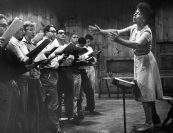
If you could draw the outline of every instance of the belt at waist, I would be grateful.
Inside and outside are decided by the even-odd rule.
[[[42,72],[52,71],[56,71],[56,69],[50,68],[43,68],[39,70]]]
[[[138,56],[146,55],[150,52],[140,53],[134,52],[135,55]]]

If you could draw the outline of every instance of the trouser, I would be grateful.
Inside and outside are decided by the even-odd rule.
[[[16,133],[16,118],[18,109],[19,95],[19,91],[16,82],[14,80],[10,80],[12,81],[0,82],[0,132],[3,133]]]
[[[19,109],[18,118],[17,122],[18,120],[18,124],[20,132],[24,133],[28,131],[27,113],[28,97],[28,88],[29,76],[21,76],[16,80],[17,82],[17,84],[19,88],[20,94],[19,107],[18,107]]]
[[[74,73],[72,69],[73,68],[59,68],[58,71],[59,77],[60,75],[60,80],[58,81],[57,88],[58,86],[59,101],[61,104],[62,100],[62,95],[64,92],[64,97],[65,111],[66,115],[68,118],[72,118],[74,115],[74,98],[75,100],[74,96],[74,92],[78,93],[79,95],[79,92],[77,88],[76,91],[74,91],[75,85],[75,81],[76,83],[79,81],[75,80],[77,81],[74,80],[75,78],[76,77],[77,80],[79,77],[74,75]],[[61,113],[61,109],[60,107],[60,111]],[[76,97],[78,97],[77,95]]]
[[[46,117],[50,123],[57,127],[58,125],[59,127],[59,121],[58,106],[59,108],[58,98],[57,87],[58,75],[56,71],[52,69],[43,69],[42,71],[41,69],[41,74],[40,78],[42,83],[43,97],[43,99],[46,111]]]
[[[74,94],[74,99],[72,100],[74,100],[73,104],[74,102],[74,107],[73,111],[74,115],[77,115],[79,109],[78,108],[77,103],[80,98],[79,99],[80,95],[81,90],[80,92],[81,88],[81,76],[79,72],[76,72],[73,74],[74,78],[74,91],[73,96]]]
[[[95,83],[96,85],[95,76],[96,78],[95,74],[95,70],[94,66],[90,66],[86,67],[86,72],[89,79],[90,80],[93,91],[95,92]]]
[[[32,133],[38,133],[39,131],[39,119],[41,115],[43,115],[44,106],[43,105],[43,101],[41,95],[41,83],[40,79],[29,78],[31,79],[29,79],[28,88],[28,111],[27,109],[28,124],[29,132]]]
[[[81,81],[82,79],[81,87],[80,98],[78,102],[78,108],[79,110],[82,109],[82,102],[83,100],[82,91],[85,93],[86,97],[86,103],[87,103],[86,107],[87,107],[89,111],[93,111],[95,108],[95,102],[94,93],[94,89],[93,89],[91,81],[88,77],[88,75],[85,69],[81,69]]]

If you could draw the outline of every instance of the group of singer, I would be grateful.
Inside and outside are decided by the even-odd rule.
[[[85,95],[86,97],[86,105],[85,110],[91,114],[98,114],[95,110],[95,100],[94,96],[95,88],[95,70],[93,65],[95,64],[97,60],[95,56],[89,56],[92,54],[93,50],[90,45],[93,38],[89,33],[84,37],[79,37],[77,33],[73,33],[70,37],[70,40],[67,40],[64,29],[57,30],[53,25],[46,25],[41,33],[36,34],[36,24],[31,21],[25,21],[18,31],[7,41],[2,36],[4,32],[8,29],[8,25],[6,16],[0,13],[0,90],[0,133],[35,133],[47,131],[54,133],[64,133],[60,124],[61,112],[62,104],[65,108],[65,114],[69,122],[73,122],[75,124],[80,124],[81,120],[84,119],[83,106],[82,102]],[[41,51],[32,57],[27,56],[34,51]],[[46,42],[49,42],[44,48],[39,46]],[[78,65],[82,61],[91,65]],[[68,50],[64,51],[70,44],[76,47],[69,47]]]
[[[52,25],[47,25],[44,29],[41,38],[41,34],[35,34],[35,23],[26,20],[23,25],[8,41],[1,37],[0,40],[0,121],[0,127],[1,133],[35,133],[47,130],[51,131],[53,133],[63,133],[60,123],[62,101],[64,100],[65,114],[69,121],[79,124],[84,117],[83,109],[84,111],[88,111],[93,114],[98,114],[95,110],[94,88],[95,84],[95,70],[93,65],[95,64],[97,60],[95,56],[90,56],[93,51],[90,45],[93,38],[89,33],[84,37],[79,37],[77,33],[72,34],[67,43],[65,32],[62,28],[58,30]],[[155,103],[156,99],[162,99],[163,95],[159,71],[155,58],[151,52],[152,44],[152,32],[148,24],[152,17],[152,11],[150,7],[147,3],[142,2],[137,5],[137,8],[133,16],[133,20],[134,24],[126,28],[118,30],[116,29],[102,29],[98,26],[89,26],[89,32],[96,34],[101,34],[108,37],[111,41],[133,49],[134,53],[134,80],[137,86],[134,90],[135,99],[142,103],[146,119],[144,123],[134,125],[137,131],[145,131],[154,127],[161,123],[160,119],[156,111]],[[1,14],[0,17],[0,37],[5,32],[8,26],[6,17]],[[46,39],[50,43],[43,48],[38,54],[31,58],[27,55],[37,48],[38,52]],[[83,103],[84,93],[86,97],[86,106],[84,110],[83,107]],[[78,65],[83,61],[88,63],[91,65]],[[124,39],[122,36],[129,36],[129,40]],[[68,54],[69,45],[73,45],[73,46]]]

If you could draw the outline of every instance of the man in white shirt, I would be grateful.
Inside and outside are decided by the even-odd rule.
[[[77,102],[79,99],[80,92],[81,86],[81,76],[79,67],[77,67],[73,66],[72,72],[73,71],[74,84],[73,93],[74,91],[73,96],[74,94],[73,99],[74,103],[73,101],[74,106],[73,104],[74,108],[73,111],[74,115],[73,119],[76,119],[76,122],[81,120],[84,119],[84,115],[82,111],[78,111],[77,106]],[[76,46],[78,46],[78,38],[79,38],[77,34],[76,33],[72,34],[72,35],[70,39],[70,43],[71,43]]]
[[[94,66],[85,66],[83,70],[81,71],[82,83],[81,85],[84,92],[85,92],[86,96],[86,104],[85,111],[89,111],[92,114],[98,114],[98,112],[94,111],[95,107],[95,99],[94,95],[95,89],[95,70]],[[91,46],[90,47],[91,42],[93,39],[94,38],[90,35],[88,33],[85,37],[86,41],[86,45],[83,47],[87,48],[88,52],[82,55],[80,58],[85,59],[87,59],[89,54],[93,52],[93,50]],[[96,59],[95,60],[96,62]]]
[[[79,87],[75,87],[75,85],[78,85],[74,83],[77,81],[74,74],[74,69],[72,65],[72,64],[74,60],[74,56],[68,54],[66,59],[64,59],[62,63],[61,63],[59,68],[58,69],[58,73],[60,77],[60,79],[57,85],[58,89],[58,91],[59,97],[61,102],[62,100],[62,93],[64,93],[64,94],[65,112],[68,119],[69,120],[73,122],[75,123],[73,124],[79,124],[79,121],[77,117],[76,102],[73,101],[76,101],[75,94],[75,88],[81,88]],[[59,42],[60,46],[68,45],[68,44],[66,44],[65,39],[65,31],[61,29],[59,29],[57,34],[57,38]],[[75,38],[75,40],[78,40],[78,38]],[[74,44],[70,44],[69,42],[69,46]],[[77,37],[79,36],[74,36]],[[70,42],[73,43],[75,42]]]
[[[41,74],[40,78],[42,83],[42,87],[44,95],[43,99],[47,110],[48,122],[53,126],[48,128],[53,132],[59,133],[63,133],[63,131],[60,126],[59,119],[60,114],[59,114],[58,110],[59,106],[57,88],[57,83],[59,79],[58,74],[56,69],[59,67],[58,58],[55,58],[51,60],[41,68]],[[45,39],[49,39],[51,41],[50,44],[48,44],[46,48],[44,48],[39,56],[41,55],[42,57],[42,59],[50,59],[50,55],[49,54],[46,58],[46,53],[51,51],[54,48],[58,47],[59,45],[57,41],[55,40],[56,34],[56,30],[54,26],[50,25],[49,25],[44,28],[44,37],[40,42],[40,43],[44,41]],[[45,121],[46,123],[46,120]]]
[[[28,132],[34,132],[38,131],[38,127],[39,123],[38,124],[39,119],[38,119],[41,114],[40,112],[42,112],[44,108],[43,109],[43,104],[41,94],[41,88],[40,73],[39,66],[36,67],[31,69],[29,72],[30,76],[29,74],[28,89],[28,97],[27,102],[28,100],[27,112],[28,128]],[[29,52],[30,52],[36,48],[36,47],[31,41],[35,35],[35,23],[31,21],[25,21],[24,24],[23,28],[24,28],[25,35],[20,43],[23,48],[23,50],[27,51],[26,54]]]

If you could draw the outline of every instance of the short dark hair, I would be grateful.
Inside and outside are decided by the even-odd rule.
[[[50,28],[52,27],[56,29],[55,26],[51,25],[47,25],[44,29],[43,32],[44,30],[44,36],[48,31],[49,33]]]
[[[92,41],[94,39],[92,35],[88,34],[86,34],[85,39],[90,39]]]
[[[57,29],[57,35],[58,33],[58,32],[62,30],[62,31],[66,32],[65,31],[64,29]]]
[[[86,39],[84,37],[80,37],[78,40],[78,43],[84,45],[86,44]]]
[[[138,8],[139,10],[143,16],[146,20],[147,25],[152,17],[153,13],[151,7],[149,6],[150,5],[144,2],[140,2],[137,6],[137,10]]]
[[[0,19],[5,19],[6,21],[7,17],[3,14],[0,14]]]

